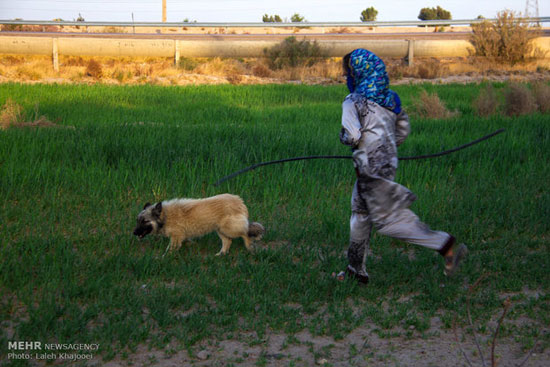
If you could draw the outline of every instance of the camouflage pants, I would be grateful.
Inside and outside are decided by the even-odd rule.
[[[348,250],[348,256],[349,266],[358,274],[367,275],[365,264],[373,225],[379,233],[407,242],[423,246],[435,250],[441,250],[447,243],[452,236],[445,232],[431,230],[425,223],[421,222],[417,215],[408,208],[417,197],[405,187],[393,181],[395,176],[396,164],[376,164],[380,162],[391,162],[391,160],[377,160],[376,154],[368,156],[362,151],[357,149],[354,153],[354,163],[357,174],[357,180],[354,187],[351,201],[352,211],[350,222],[350,244]]]

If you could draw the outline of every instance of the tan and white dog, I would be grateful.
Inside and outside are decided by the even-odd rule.
[[[147,203],[137,217],[137,224],[133,233],[141,239],[150,233],[160,234],[170,237],[170,243],[165,252],[171,252],[180,248],[183,241],[190,238],[197,237],[216,231],[222,242],[222,247],[216,256],[228,253],[233,238],[242,237],[248,250],[252,250],[252,240],[259,240],[265,231],[264,227],[259,222],[248,222],[248,210],[243,201],[239,196],[228,194],[222,194],[202,199],[175,199],[154,204]]]

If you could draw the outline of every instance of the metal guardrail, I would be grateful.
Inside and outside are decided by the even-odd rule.
[[[245,23],[213,22],[152,22],[116,22],[60,21],[26,20],[0,20],[0,24],[11,25],[73,26],[96,27],[96,26],[131,27],[207,27],[219,28],[250,27],[263,28],[280,27],[284,28],[293,27],[387,27],[414,26],[430,26],[467,25],[479,23],[486,21],[494,22],[497,19],[475,19],[471,20],[437,20],[415,21],[386,21],[364,22],[289,22],[282,23],[272,22],[261,23],[257,22]],[[550,17],[537,17],[535,18],[523,18],[524,21],[530,23],[545,23],[550,22]]]

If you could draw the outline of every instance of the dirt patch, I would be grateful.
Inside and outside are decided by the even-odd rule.
[[[501,325],[500,315],[499,311],[481,328],[476,328],[476,336],[467,325],[457,326],[455,330],[447,328],[442,318],[435,316],[430,319],[430,327],[426,330],[418,330],[413,326],[397,326],[390,330],[382,329],[369,319],[337,341],[332,336],[314,335],[307,328],[293,334],[280,333],[269,329],[261,336],[253,332],[233,332],[230,337],[220,337],[215,340],[204,340],[189,348],[185,348],[177,342],[172,342],[162,350],[148,348],[142,345],[133,353],[128,352],[126,358],[121,358],[120,354],[113,360],[106,362],[97,360],[97,365],[110,367],[129,366],[158,366],[162,367],[181,366],[240,366],[244,367],[263,366],[372,366],[376,367],[395,366],[431,366],[444,367],[467,366],[482,366],[482,355],[486,366],[491,366],[491,352],[495,330],[511,328],[510,330],[525,328],[539,331],[540,338],[534,342],[534,347],[525,348],[520,336],[515,333],[499,334],[495,342],[495,363],[500,366],[518,366],[527,361],[524,366],[541,367],[550,365],[550,350],[544,340],[550,332],[550,327],[526,317],[506,318]],[[529,299],[541,297],[543,293],[525,288],[519,292],[501,295],[506,299],[517,298],[515,304],[529,304]]]
[[[324,336],[313,336],[307,330],[291,335],[267,332],[261,344],[255,344],[248,341],[255,338],[251,335],[243,334],[237,339],[208,343],[194,347],[191,354],[175,345],[167,346],[166,350],[177,350],[177,352],[150,350],[143,346],[124,360],[118,358],[100,365],[107,367],[128,366],[136,365],[143,366],[225,366],[230,365],[248,367],[261,365],[274,366],[312,366],[316,365],[339,366],[436,366],[440,367],[453,366],[466,366],[467,362],[462,353],[461,348],[474,365],[482,365],[481,360],[474,341],[468,336],[458,344],[452,331],[443,331],[437,326],[442,324],[437,318],[433,318],[430,332],[408,338],[381,338],[375,331],[375,325],[364,325],[354,330],[343,339],[339,340]],[[523,361],[527,354],[512,338],[499,339],[496,348],[499,365],[507,366],[518,365]],[[550,362],[550,350],[542,351],[535,348],[528,361],[527,366],[538,367],[548,366]],[[490,348],[486,345],[481,345],[486,363],[490,364]]]

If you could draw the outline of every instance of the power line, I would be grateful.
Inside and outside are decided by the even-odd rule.
[[[538,0],[526,0],[526,5],[524,17],[528,18],[529,17],[539,17],[539,9]],[[535,24],[540,25],[538,22]]]
[[[526,4],[524,17],[539,17],[539,7],[538,0],[526,0]]]

